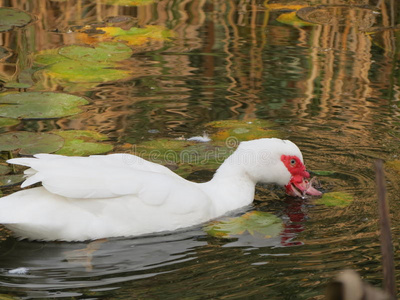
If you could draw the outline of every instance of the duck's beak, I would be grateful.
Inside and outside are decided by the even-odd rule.
[[[310,180],[307,179],[310,178],[310,174],[306,171],[303,171],[301,175],[292,176],[292,177],[289,183],[285,186],[286,190],[286,193],[291,196],[304,198],[306,195],[319,196],[323,193],[319,191],[312,186],[314,178]]]

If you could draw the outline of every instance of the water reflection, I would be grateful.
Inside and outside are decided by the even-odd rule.
[[[308,1],[307,6],[327,5],[334,10],[336,20],[325,12],[323,20],[308,16],[303,18],[318,24],[304,26],[293,23],[281,23],[279,16],[288,11],[296,12],[306,6],[293,7],[298,1],[272,1],[282,8],[267,8],[264,3],[239,1],[221,2],[164,0],[137,7],[106,5],[101,1],[1,1],[1,6],[11,6],[34,13],[38,21],[22,30],[0,33],[1,46],[11,50],[13,54],[0,60],[0,81],[18,80],[19,71],[31,68],[31,53],[79,42],[75,35],[67,32],[69,28],[103,21],[110,16],[125,15],[134,17],[135,26],[159,25],[175,31],[176,35],[171,41],[138,49],[124,65],[135,72],[132,77],[124,81],[104,83],[90,88],[70,89],[73,93],[91,98],[85,112],[73,118],[41,121],[23,120],[19,125],[1,130],[49,131],[55,129],[86,129],[105,133],[117,147],[129,143],[133,144],[156,138],[172,138],[202,135],[206,123],[214,120],[259,118],[275,122],[283,137],[293,140],[302,150],[309,170],[334,171],[330,176],[318,176],[324,191],[344,191],[354,195],[354,202],[346,208],[333,208],[317,205],[311,200],[298,200],[287,198],[275,187],[258,187],[255,208],[273,213],[283,219],[285,229],[278,238],[258,240],[246,235],[242,239],[220,240],[208,237],[198,228],[177,233],[132,239],[119,239],[91,244],[41,243],[18,242],[11,238],[0,244],[1,293],[31,298],[62,297],[118,299],[139,298],[186,298],[197,299],[214,298],[267,297],[271,299],[321,299],[325,284],[340,268],[353,267],[374,285],[380,285],[379,248],[372,162],[375,158],[398,159],[400,138],[399,65],[397,24],[398,6],[394,0],[378,1],[351,1],[352,7],[344,7],[349,1]],[[394,217],[399,213],[399,174],[388,168],[389,197]],[[67,87],[46,80],[40,88],[62,91]],[[24,266],[30,270],[26,275],[12,275],[7,271]],[[400,221],[394,218],[393,229],[397,236],[400,231]],[[363,9],[354,5],[368,5]]]

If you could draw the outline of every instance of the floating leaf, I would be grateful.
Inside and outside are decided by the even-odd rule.
[[[330,206],[345,207],[349,205],[353,200],[354,199],[352,195],[344,192],[332,192],[328,193],[325,193],[321,198],[316,200],[315,204],[322,204],[326,206]]]
[[[204,227],[204,230],[210,235],[215,237],[228,238],[243,234],[247,232],[254,236],[255,235],[265,238],[277,237],[282,232],[283,226],[282,220],[274,215],[266,212],[253,211],[245,214],[239,217],[233,218],[229,218],[225,220],[212,222]]]
[[[195,171],[204,170],[211,170],[213,171],[218,168],[223,161],[233,152],[233,149],[223,146],[206,143],[199,143],[194,141],[180,140],[157,139],[155,140],[148,141],[135,145],[132,150],[134,154],[156,163],[172,166],[173,165],[178,168],[174,171],[184,177]]]
[[[25,179],[24,174],[17,174],[15,175],[4,175],[0,176],[0,187],[7,187],[16,185],[24,181]]]
[[[111,151],[114,147],[110,144],[104,143],[100,143],[97,141],[102,141],[108,139],[107,136],[93,131],[83,130],[71,130],[67,131],[58,131],[52,132],[64,138],[65,142],[62,148],[55,153],[59,154],[71,156],[82,156],[105,153]]]
[[[47,50],[37,53],[34,58],[35,64],[46,67],[35,74],[39,81],[46,82],[48,77],[56,80],[58,84],[65,86],[78,83],[83,90],[94,87],[98,83],[121,80],[131,76],[131,71],[117,68],[121,66],[118,62],[129,58],[133,52],[129,47],[121,43],[111,42],[107,43],[100,43],[95,47],[72,45],[62,47],[58,49]]]
[[[103,62],[112,62],[124,60],[129,58],[132,54],[132,50],[127,46],[121,43],[109,42],[99,43],[96,47],[83,46],[75,45],[65,46],[61,48],[58,52],[59,55],[66,57],[73,60],[80,61],[80,62],[84,61],[92,63]]]
[[[63,138],[57,135],[45,133],[36,133],[20,131],[18,132],[11,132],[0,135],[0,151],[12,151],[20,149],[19,153],[22,155],[33,155],[39,153],[50,153],[54,152],[58,150],[63,146],[64,142]]]
[[[24,93],[11,93],[3,95],[0,95],[0,104],[5,104],[0,106],[0,116],[4,117],[17,118],[34,119],[57,118],[73,115],[81,112],[82,111],[79,106],[87,104],[87,100],[81,97],[69,94],[48,92],[26,92]]]
[[[351,22],[351,26],[360,30],[366,30],[372,27],[375,22],[378,11],[373,8],[365,6],[345,5],[320,5],[320,6],[300,8],[297,12],[297,17],[307,22],[324,25],[337,26],[348,26],[349,22]]]
[[[228,138],[235,138],[240,141],[250,140],[260,138],[279,137],[280,135],[278,131],[267,128],[275,126],[271,122],[264,120],[260,120],[254,119],[252,120],[243,121],[241,120],[232,120],[216,121],[206,124],[207,127],[215,128],[217,131],[210,135],[213,140],[220,141],[224,141],[228,142]],[[229,147],[238,145],[228,145]]]
[[[10,172],[10,168],[6,165],[4,165],[0,164],[0,175],[2,175],[6,174]]]
[[[286,13],[279,15],[276,19],[277,21],[281,23],[298,27],[309,26],[315,26],[316,24],[304,21],[298,18],[296,12],[294,11],[295,12]]]
[[[32,17],[27,13],[23,11],[16,10],[16,9],[0,7],[0,32],[12,30],[15,27],[22,27],[28,24],[32,21]]]
[[[127,30],[120,27],[112,26],[94,26],[89,30],[88,28],[84,28],[76,31],[78,34],[78,38],[86,42],[91,44],[102,41],[114,41],[123,42],[127,44],[136,46],[146,44],[153,41],[164,41],[170,38],[175,36],[174,32],[161,26],[149,25],[142,28],[132,27]]]
[[[20,121],[16,119],[10,118],[0,118],[0,127],[6,127],[13,126],[20,123]],[[2,108],[0,105],[0,112]]]

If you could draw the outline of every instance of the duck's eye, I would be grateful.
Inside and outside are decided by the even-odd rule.
[[[290,161],[290,165],[294,166],[296,164],[296,160],[295,159],[291,159]]]

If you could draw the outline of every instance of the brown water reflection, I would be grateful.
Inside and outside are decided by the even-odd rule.
[[[169,41],[153,42],[134,48],[134,54],[123,66],[133,71],[133,76],[118,82],[99,83],[92,87],[64,86],[47,78],[33,85],[29,90],[66,91],[88,97],[91,101],[84,113],[68,118],[41,121],[25,120],[12,128],[0,128],[1,132],[16,130],[45,131],[56,129],[87,129],[107,134],[118,150],[129,151],[122,146],[158,138],[188,137],[202,134],[206,123],[214,120],[259,118],[273,121],[284,137],[295,141],[303,151],[309,170],[331,170],[333,175],[319,177],[324,191],[346,191],[355,197],[353,204],[344,208],[333,208],[314,204],[313,200],[302,201],[285,197],[279,188],[258,188],[254,208],[274,213],[283,219],[286,228],[279,238],[261,241],[246,237],[236,240],[219,240],[208,237],[198,228],[169,235],[111,241],[96,246],[96,251],[90,253],[91,267],[68,263],[65,253],[90,248],[87,244],[39,243],[18,242],[11,238],[0,244],[0,293],[30,298],[63,297],[106,299],[144,298],[149,299],[243,299],[247,298],[290,299],[323,299],[324,285],[339,269],[351,267],[359,271],[364,278],[377,286],[381,285],[380,257],[372,162],[376,158],[391,160],[399,159],[400,127],[399,81],[400,77],[398,26],[400,9],[396,0],[322,1],[179,1],[164,0],[140,6],[105,5],[103,1],[2,1],[0,6],[13,7],[30,12],[37,17],[37,21],[23,29],[0,33],[0,46],[11,49],[15,54],[0,61],[0,81],[18,80],[21,72],[32,67],[32,53],[69,44],[82,43],[70,28],[100,22],[111,16],[125,15],[134,17],[135,26],[158,25],[174,31],[176,36]],[[400,188],[398,172],[388,169],[388,184],[396,251],[399,245],[400,224],[396,217],[400,211]],[[318,5],[335,6],[334,13],[305,18],[314,25],[284,24],[278,19],[282,14],[313,6],[313,13]],[[30,271],[28,275],[10,276],[8,270],[26,266]],[[205,178],[209,173],[192,175]]]

